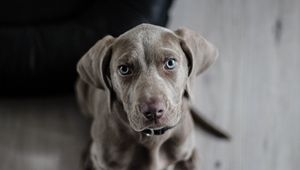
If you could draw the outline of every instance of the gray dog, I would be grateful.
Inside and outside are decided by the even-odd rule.
[[[162,170],[166,169],[185,170],[197,169],[196,164],[197,156],[195,151],[193,113],[190,108],[190,101],[191,95],[190,86],[193,78],[208,68],[215,60],[217,56],[217,50],[212,44],[196,33],[185,28],[174,31],[161,27],[148,24],[142,24],[115,38],[109,35],[99,41],[85,54],[79,62],[77,68],[80,78],[77,83],[77,95],[80,106],[83,112],[92,116],[93,120],[91,132],[92,140],[88,156],[92,163],[92,169],[99,170]]]

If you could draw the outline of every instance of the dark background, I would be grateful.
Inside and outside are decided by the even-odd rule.
[[[143,0],[137,2],[133,0],[75,0],[71,1],[65,0],[48,0],[44,1],[34,0],[5,0],[0,2],[0,94],[8,96],[51,95],[55,94],[72,92],[74,82],[77,76],[76,71],[76,64],[80,57],[98,40],[108,34],[116,36],[141,23],[150,23],[163,26],[167,25],[168,15],[168,10],[171,6],[172,0]]]

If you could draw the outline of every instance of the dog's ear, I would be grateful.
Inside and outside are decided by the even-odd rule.
[[[214,45],[213,45],[204,38],[197,33],[193,31],[186,28],[182,28],[175,31],[180,40],[180,44],[185,54],[188,59],[189,65],[189,76],[196,75],[198,75],[204,71],[212,64],[213,64],[216,59],[218,55],[218,51]]]
[[[194,77],[198,75],[204,71],[212,64],[213,64],[216,59],[218,55],[218,51],[214,45],[213,45],[204,38],[197,33],[193,31],[186,28],[183,28],[176,30],[175,33],[179,38],[181,47],[187,58],[188,62],[189,71],[188,76],[189,74],[189,79],[187,83],[186,91],[188,96],[190,96],[190,90],[191,82],[194,78]]]
[[[79,61],[77,65],[77,71],[79,74],[81,79],[93,86],[105,90],[103,89],[109,88],[110,85],[108,68],[111,56],[111,45],[114,41],[114,39],[112,36],[108,35],[103,38],[96,43]]]

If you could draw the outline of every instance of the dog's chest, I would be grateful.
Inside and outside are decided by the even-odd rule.
[[[167,168],[178,161],[183,160],[190,156],[191,152],[191,147],[186,147],[190,144],[190,140],[186,140],[185,142],[181,143],[176,142],[171,138],[162,143],[154,143],[149,145],[149,143],[144,143],[140,144],[136,143],[127,143],[126,147],[121,145],[115,146],[112,145],[108,147],[100,149],[103,151],[99,151],[92,153],[94,165],[99,168],[96,170],[103,170],[101,169],[110,170],[116,169],[123,170],[137,170],[135,169],[144,170],[163,170]]]

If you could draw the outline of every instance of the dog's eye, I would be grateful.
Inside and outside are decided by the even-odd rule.
[[[125,65],[121,65],[120,67],[119,65],[119,73],[124,76],[129,75],[132,73],[131,68],[129,66]]]
[[[171,70],[175,68],[176,66],[176,60],[173,58],[168,59],[165,63],[165,67],[164,65],[165,69]]]

